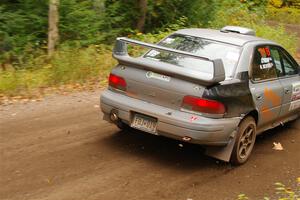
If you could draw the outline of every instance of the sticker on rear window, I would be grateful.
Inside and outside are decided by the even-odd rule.
[[[273,62],[271,57],[262,57],[261,60],[260,69],[269,69],[273,67]]]
[[[147,55],[151,57],[154,57],[158,55],[159,53],[160,55],[160,52],[155,50],[151,50]]]
[[[170,82],[171,78],[171,77],[164,75],[156,73],[149,71],[146,73],[146,77],[149,78],[156,79],[168,82]]]
[[[175,40],[175,38],[166,38],[163,42],[163,43],[168,44],[170,44],[174,42]]]

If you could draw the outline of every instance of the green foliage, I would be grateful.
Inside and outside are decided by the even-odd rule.
[[[151,0],[147,2],[149,3],[149,9],[147,18],[146,23],[146,30],[150,31],[153,30],[159,29],[168,25],[172,24],[176,24],[177,21],[184,16],[187,16],[189,9],[190,11],[192,0]]]
[[[256,1],[245,1],[245,3],[240,3],[234,0],[229,0],[220,4],[219,5],[219,10],[216,12],[214,21],[210,22],[210,26],[214,28],[216,27],[219,28],[223,27],[229,24],[232,25],[248,27],[254,29],[256,32],[257,36],[275,41],[283,46],[293,55],[295,55],[297,46],[297,42],[298,40],[297,36],[292,34],[288,34],[285,29],[283,24],[276,26],[270,26],[266,24],[265,17],[265,3],[257,4]],[[255,9],[252,7],[256,7]]]
[[[18,95],[23,92],[27,93],[31,91],[32,91],[33,88],[37,88],[49,86],[47,83],[48,77],[50,70],[45,69],[41,69],[32,71],[30,70],[20,70],[13,72],[9,71],[3,72],[0,75],[0,95],[4,94],[8,96],[14,96]]]
[[[87,80],[105,76],[114,63],[109,49],[117,36],[125,36],[153,43],[157,42],[175,30],[188,27],[205,27],[218,29],[226,25],[235,25],[249,27],[255,29],[258,36],[273,40],[281,44],[294,54],[297,46],[297,36],[286,33],[283,24],[278,27],[269,26],[265,21],[270,20],[285,23],[299,23],[299,0],[228,0],[224,1],[214,0],[148,0],[148,6],[145,24],[145,33],[139,33],[136,29],[137,21],[140,15],[138,0],[60,0],[59,12],[60,16],[59,24],[60,44],[53,58],[49,61],[46,55],[46,49],[48,25],[48,0],[0,0],[0,64],[7,64],[9,70],[5,72],[0,70],[0,93],[15,94],[23,90],[28,91],[35,88],[71,83],[82,83]],[[136,47],[130,49],[135,56],[143,50]]]
[[[295,185],[294,189],[287,186],[281,183],[275,183],[276,199],[281,200],[299,200],[300,198],[300,178],[298,178]],[[240,194],[239,196],[238,194],[237,200],[249,200],[249,198],[244,194]],[[266,197],[264,197],[264,200],[269,200],[272,198]]]
[[[10,50],[11,54],[10,59],[14,61],[18,66],[30,58],[27,58],[28,55],[36,55],[35,51],[40,48],[45,48],[47,42],[48,20],[48,0],[12,0],[14,1],[3,0],[0,4],[0,28],[2,35],[0,32],[0,52],[3,47],[6,47],[6,52]],[[102,4],[102,0],[97,0],[93,1],[87,0],[60,0],[60,5],[59,9],[60,17],[59,29],[60,33],[60,42],[62,43],[67,42],[72,45],[86,46],[90,44],[100,43],[103,39],[101,37],[101,28],[103,25],[103,13],[104,9]]]
[[[249,198],[244,194],[240,194],[239,196],[238,194],[238,199],[236,200],[248,200]]]
[[[157,33],[162,31],[166,31],[181,27],[208,27],[219,28],[225,25],[241,25],[258,24],[267,16],[273,20],[284,22],[296,23],[299,18],[299,12],[297,0],[270,0],[270,4],[266,9],[267,0],[230,0],[226,1],[210,0],[148,0],[148,6],[145,27],[146,33]],[[60,5],[59,10],[60,16],[59,31],[61,44],[67,43],[68,45],[76,47],[88,46],[91,44],[112,43],[115,37],[131,35],[136,33],[136,26],[139,13],[138,0],[60,0]],[[15,67],[22,67],[22,64],[33,57],[39,56],[41,52],[36,54],[37,49],[45,49],[47,38],[48,0],[2,0],[0,4],[0,53],[5,55],[0,56],[0,62],[13,62]],[[270,5],[277,5],[279,1],[283,9],[277,9]]]
[[[242,1],[243,3],[240,2],[235,0],[230,0],[226,1],[223,1],[218,4],[218,8],[215,14],[214,19],[214,20],[210,22],[209,26],[219,28],[223,27],[227,25],[247,26],[250,24],[255,24],[259,23],[263,20],[264,10],[264,1],[260,1],[263,3],[259,3],[255,0],[251,1]]]
[[[283,7],[284,3],[284,1],[282,0],[270,0],[270,5],[271,5],[275,7],[279,8]]]
[[[260,37],[267,38],[276,42],[279,44],[280,44],[285,47],[285,49],[291,53],[293,55],[295,55],[296,54],[297,46],[299,38],[296,35],[292,34],[287,34],[287,33],[283,25],[282,24],[278,26],[274,27],[269,26],[265,24],[253,24],[249,26],[255,30],[256,30],[256,34]]]
[[[10,46],[16,53],[20,53],[26,45],[30,44],[37,47],[44,43],[47,33],[47,11],[48,5],[46,0],[38,1],[40,0],[24,0],[22,1],[9,1],[9,3],[5,1],[0,4],[0,30],[5,33],[6,41],[10,41],[6,45]]]
[[[47,62],[44,55],[34,58],[29,62],[25,63],[27,70],[18,70],[4,71],[0,72],[0,95],[5,94],[9,96],[14,96],[23,93],[29,93],[40,88],[52,86],[57,86],[63,84],[72,84],[77,83],[84,84],[88,81],[96,80],[96,82],[105,82],[111,68],[116,64],[111,55],[111,48],[103,45],[93,45],[86,48],[75,48],[63,47],[56,52],[50,63]]]
[[[291,7],[298,8],[299,10],[300,6],[300,1],[298,0],[269,0],[270,5],[272,5],[272,6],[277,8],[281,8],[286,6],[287,7]]]
[[[103,26],[103,15],[104,17],[103,11],[104,9],[101,4],[97,6],[91,1],[67,0],[61,0],[59,10],[60,8],[60,26],[59,26],[61,42],[75,42],[75,41],[79,42],[80,46],[85,46],[91,44],[99,43],[101,41],[100,32],[101,26]]]
[[[130,33],[134,30],[136,19],[137,21],[138,15],[138,7],[137,0],[126,0],[122,1],[112,0],[106,0],[105,3],[105,18],[104,29],[111,34],[106,34],[107,37],[110,38],[110,35],[114,37],[117,35],[122,34],[126,34]]]
[[[92,45],[85,49],[63,48],[55,54],[53,59],[50,64],[51,68],[51,75],[49,78],[49,83],[52,85],[77,82],[75,83],[83,83],[87,80],[91,78],[100,77],[106,77],[108,70],[112,67],[115,62],[111,56],[111,51],[108,47],[96,46]]]
[[[275,183],[276,189],[276,193],[279,197],[279,200],[299,200],[300,198],[299,193],[300,191],[295,191],[290,188],[286,187],[284,184],[280,183]]]
[[[267,18],[270,20],[276,21],[277,22],[295,24],[300,24],[300,8],[287,7],[277,8],[273,6],[268,6],[266,10],[267,14]]]

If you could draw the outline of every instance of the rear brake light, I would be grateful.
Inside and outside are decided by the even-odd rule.
[[[225,106],[221,103],[217,101],[213,100],[203,99],[198,97],[190,96],[185,96],[182,103],[182,108],[198,112],[212,114],[224,114],[225,112]]]
[[[127,86],[125,79],[119,76],[112,74],[110,74],[109,77],[109,84],[111,87],[125,91]]]

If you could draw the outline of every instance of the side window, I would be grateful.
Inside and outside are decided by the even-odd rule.
[[[299,73],[298,69],[298,65],[292,61],[291,60],[287,54],[287,53],[283,51],[281,52],[282,58],[282,62],[284,66],[285,75],[294,75]]]
[[[276,69],[274,62],[271,56],[270,48],[267,46],[260,46],[255,49],[254,54],[252,66],[252,79],[255,81],[259,81],[266,80],[270,79],[277,78]]]
[[[278,49],[279,48],[273,47],[270,48],[271,54],[272,59],[273,57],[273,61],[275,65],[277,74],[279,77],[284,76],[283,66],[282,65],[281,60],[280,53]]]

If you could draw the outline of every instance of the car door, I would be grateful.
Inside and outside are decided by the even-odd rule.
[[[283,93],[283,88],[277,75],[275,63],[274,59],[271,57],[270,46],[268,45],[257,46],[254,50],[253,59],[251,68],[250,72],[250,88],[255,106],[258,111],[258,126],[271,125],[279,116],[281,108]]]
[[[274,46],[272,47],[271,48],[271,54],[274,59],[276,67],[280,82],[283,88],[283,96],[282,105],[280,113],[280,118],[284,118],[289,116],[296,112],[299,112],[300,106],[300,83],[299,66],[298,64],[283,48]]]

